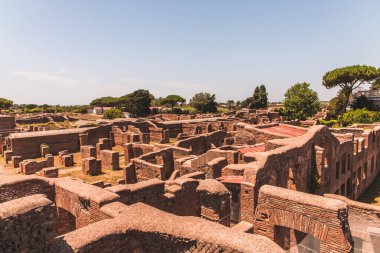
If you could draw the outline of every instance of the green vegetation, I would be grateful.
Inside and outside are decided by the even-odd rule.
[[[120,108],[120,107],[123,103],[124,102],[122,97],[118,98],[116,97],[106,96],[108,97],[104,97],[98,98],[96,99],[91,101],[90,105],[92,106],[107,107],[115,107]]]
[[[329,127],[334,127],[332,126],[338,125],[339,121],[337,120],[320,120],[319,122],[320,124],[325,125]]]
[[[231,111],[226,108],[217,107],[217,113],[223,114],[224,113],[229,113],[227,112]]]
[[[260,85],[255,88],[253,96],[247,98],[241,102],[241,107],[245,108],[254,109],[267,108],[268,106],[268,99],[265,85]]]
[[[199,113],[215,113],[217,110],[217,104],[215,101],[216,98],[214,94],[212,95],[208,93],[196,93],[190,101],[190,106],[194,107]]]
[[[318,98],[318,94],[313,90],[309,88],[310,84],[305,82],[301,83],[294,84],[285,94],[284,107],[284,113],[287,119],[291,120],[295,119],[304,120],[316,114],[320,109],[320,103]]]
[[[346,112],[346,109],[349,104],[350,97],[353,91],[362,85],[366,83],[370,83],[378,81],[380,75],[379,70],[374,67],[370,66],[362,65],[354,65],[352,66],[347,66],[342,68],[338,68],[326,73],[323,77],[323,85],[328,89],[337,87],[341,87],[340,93],[344,94],[344,102],[342,112],[342,114]]]
[[[92,107],[88,105],[76,105],[68,106],[52,105],[42,104],[44,105],[30,104],[14,104],[15,109],[19,109],[20,110],[24,113],[57,113],[64,112],[79,113],[84,114],[88,112],[86,111]]]
[[[3,98],[0,98],[0,112],[1,114],[1,110],[9,109],[13,104],[13,101]]]
[[[184,98],[178,95],[168,95],[168,96],[164,98],[160,101],[160,105],[166,105],[171,107],[172,111],[175,106],[178,106],[179,103],[184,103],[187,101]]]
[[[374,111],[376,110],[376,108],[373,102],[374,101],[368,100],[366,96],[360,95],[362,96],[357,97],[353,102],[351,107],[354,109],[366,109]]]
[[[137,90],[132,93],[128,94],[123,97],[124,103],[121,107],[126,111],[135,115],[136,116],[144,116],[149,114],[150,112],[150,107],[152,99],[152,95],[150,94],[148,90],[138,89],[140,90]]]
[[[338,95],[330,100],[328,105],[327,108],[332,116],[336,118],[344,114],[345,102],[345,96],[343,92],[339,92]]]
[[[345,113],[342,118],[342,124],[345,126],[351,125],[357,123],[369,124],[380,121],[380,112],[372,111],[370,111],[366,109],[359,109],[355,110],[352,110]]]
[[[115,108],[114,108],[104,111],[103,116],[103,118],[108,119],[123,118],[125,117],[123,112],[119,109]]]

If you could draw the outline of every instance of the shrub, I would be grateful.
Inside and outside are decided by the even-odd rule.
[[[113,109],[107,110],[103,113],[103,118],[108,119],[123,118],[125,117],[123,112],[120,110],[116,108],[111,108]]]
[[[178,107],[174,107],[172,111],[173,114],[182,114],[183,112],[183,110],[182,109]]]
[[[194,107],[188,106],[185,106],[181,107],[181,108],[183,112],[183,114],[196,114],[196,109]]]
[[[161,113],[166,114],[170,114],[171,113],[171,109],[169,108],[162,108]]]
[[[331,127],[338,124],[338,120],[320,120],[320,122],[319,120],[320,124],[325,125],[329,127]]]
[[[221,113],[221,114],[230,112],[231,111],[225,108],[218,107],[217,109],[217,113]]]
[[[154,108],[151,110],[151,114],[159,114],[159,112],[158,108]]]
[[[366,109],[358,109],[356,110],[352,110],[347,112],[343,115],[342,122],[344,126],[351,125],[355,123],[370,124],[375,122],[380,121],[380,113],[375,111],[370,111]]]

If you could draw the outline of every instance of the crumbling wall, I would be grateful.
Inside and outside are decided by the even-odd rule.
[[[24,197],[4,202],[0,204],[0,252],[51,252],[48,246],[55,235],[54,231],[55,211],[54,203],[42,195],[33,195]]]
[[[284,247],[284,236],[276,226],[293,229],[306,234],[309,234],[320,240],[320,252],[352,252],[353,248],[353,244],[348,221],[348,211],[346,203],[337,200],[290,190],[267,185],[260,188],[259,200],[255,215],[254,229],[254,233],[266,236]]]
[[[106,204],[118,200],[119,196],[110,192],[102,190],[101,188],[69,178],[63,178],[55,182],[55,192],[56,190],[55,202],[58,209],[58,217],[56,231],[57,235],[61,235],[74,229],[80,228],[103,219],[108,218],[100,210],[101,207]]]
[[[53,251],[58,252],[72,252],[74,248],[78,252],[118,252],[201,252],[205,251],[218,252],[271,253],[285,252],[267,238],[232,230],[218,224],[195,217],[182,217],[160,211],[156,209],[140,203],[132,206],[127,209],[114,219],[110,219],[106,221],[101,221],[67,234],[60,238],[56,238],[53,244]],[[77,240],[85,236],[86,240]]]
[[[54,195],[55,193],[53,184],[47,179],[35,176],[12,176],[9,175],[0,177],[0,203],[36,194],[44,194],[49,200],[54,200]]]
[[[75,152],[79,151],[79,134],[83,132],[83,129],[68,129],[64,130],[52,130],[50,131],[36,132],[16,133],[12,134],[8,137],[10,144],[10,148],[13,152],[13,156],[22,156],[23,159],[31,159],[41,157],[41,152],[40,148],[42,144],[47,144],[50,149],[50,153],[54,155],[58,154],[59,151],[63,150],[67,150],[71,152]]]

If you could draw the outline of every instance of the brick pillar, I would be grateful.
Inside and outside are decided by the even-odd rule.
[[[87,145],[88,141],[88,134],[86,133],[82,134],[79,134],[79,138],[80,146],[84,146]]]
[[[0,152],[2,155],[3,151],[3,137],[0,133]]]
[[[10,162],[13,155],[13,151],[9,150],[5,151],[4,152],[5,164],[8,164],[9,160]]]
[[[316,164],[317,174],[320,179],[321,184],[320,184],[316,190],[316,193],[323,194],[324,192],[324,187],[322,183],[323,182],[325,182],[324,178],[325,168],[326,151],[325,149],[318,146],[315,146],[315,150]]]
[[[130,163],[130,164],[123,168],[124,174],[125,183],[128,184],[130,184],[137,183],[136,170],[135,165],[132,163]]]
[[[253,224],[254,222],[254,214],[255,210],[254,201],[254,184],[246,182],[242,182],[244,183],[241,183],[240,198],[240,221],[245,221]]]
[[[124,153],[125,165],[128,165],[129,164],[131,159],[134,157],[133,146],[131,143],[126,143],[128,144],[124,144]]]

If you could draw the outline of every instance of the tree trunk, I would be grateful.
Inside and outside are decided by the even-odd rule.
[[[345,93],[345,102],[343,110],[343,115],[346,111],[346,109],[349,103],[349,99],[351,94],[351,92],[347,93]]]

